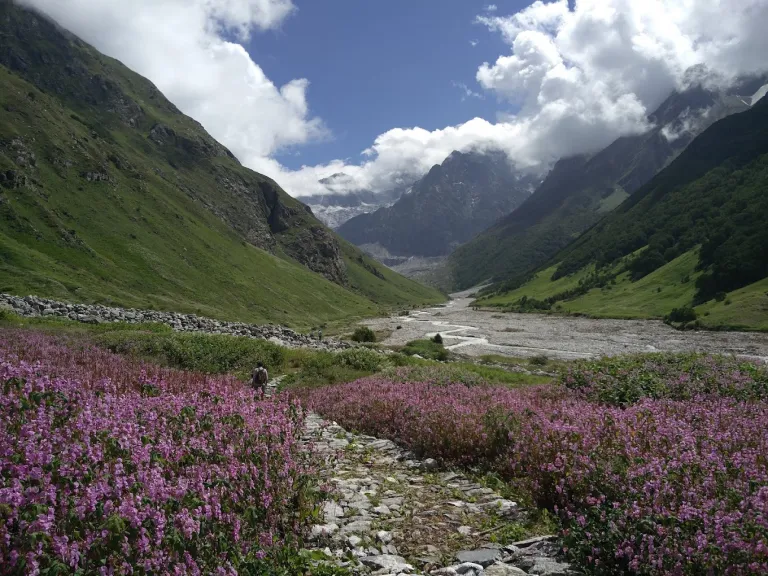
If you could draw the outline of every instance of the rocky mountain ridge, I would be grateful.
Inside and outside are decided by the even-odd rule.
[[[353,218],[339,228],[339,234],[356,245],[379,245],[396,257],[419,256],[432,257],[446,255],[455,247],[465,242],[522,203],[532,192],[538,182],[536,176],[517,173],[503,152],[453,152],[443,163],[434,167],[392,206]]]

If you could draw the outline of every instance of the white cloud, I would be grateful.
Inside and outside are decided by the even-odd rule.
[[[470,45],[474,48],[475,47],[479,44],[479,41],[475,39],[473,39],[469,41]]]
[[[511,160],[521,168],[542,169],[558,157],[600,150],[618,137],[648,130],[647,118],[673,90],[682,88],[694,81],[725,85],[739,75],[768,71],[768,0],[577,0],[572,10],[567,0],[549,2],[537,1],[518,13],[506,16],[486,10],[476,20],[503,38],[511,50],[492,63],[483,63],[477,71],[477,81],[484,89],[513,105],[514,113],[500,111],[495,124],[476,118],[464,124],[430,132],[419,128],[394,129],[378,137],[373,147],[366,151],[366,162],[356,165],[334,164],[333,170],[346,172],[367,187],[380,188],[388,186],[388,175],[421,174],[454,150],[501,148],[507,152]],[[665,131],[671,139],[700,119],[692,117]],[[694,75],[685,72],[702,63]],[[291,176],[284,181],[290,186]]]
[[[318,180],[339,172],[347,173],[350,189],[383,190],[419,177],[455,150],[503,149],[520,168],[542,169],[561,156],[597,150],[619,136],[646,130],[646,117],[673,90],[687,82],[685,71],[695,65],[706,63],[709,81],[726,82],[738,75],[768,69],[768,0],[577,0],[572,10],[567,0],[539,1],[513,15],[503,15],[493,4],[486,7],[476,21],[507,43],[510,52],[478,67],[476,78],[480,86],[503,102],[494,123],[478,118],[431,132],[418,127],[395,128],[377,137],[358,159],[342,159],[290,172],[273,159],[274,152],[328,136],[322,122],[312,116],[307,98],[308,79],[296,79],[281,87],[275,86],[241,46],[225,40],[225,36],[245,39],[251,31],[276,28],[296,10],[290,0],[23,0],[53,16],[61,24],[155,82],[178,107],[202,123],[211,134],[231,149],[245,165],[273,177],[290,193],[297,196],[324,191]],[[478,92],[470,86],[460,86],[466,98]]]
[[[156,84],[161,91],[185,113],[202,123],[207,130],[245,163],[254,158],[264,158],[281,149],[325,137],[326,130],[321,121],[311,116],[306,96],[309,83],[306,79],[295,79],[280,87],[273,84],[240,44],[225,40],[225,35],[245,40],[252,31],[276,28],[295,11],[292,0],[23,0],[24,4],[37,8],[103,52],[118,59]]]
[[[499,9],[498,8],[495,4],[490,4],[485,6],[485,11],[490,13],[495,12]]]
[[[483,95],[470,89],[465,83],[455,82],[455,80],[452,84],[454,87],[459,89],[461,93],[461,102],[465,101],[471,98],[482,99]]]

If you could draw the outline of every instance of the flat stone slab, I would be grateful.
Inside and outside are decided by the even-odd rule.
[[[400,556],[387,554],[388,555],[371,556],[367,556],[360,558],[361,563],[376,570],[387,570],[394,573],[409,572],[413,571],[414,567],[406,562],[405,558]]]
[[[480,565],[484,568],[493,564],[501,557],[501,551],[497,549],[477,549],[479,550],[467,551],[462,551],[456,554],[456,560],[460,563],[472,563]]]

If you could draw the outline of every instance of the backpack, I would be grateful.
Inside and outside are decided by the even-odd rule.
[[[253,383],[254,387],[262,387],[266,385],[268,380],[268,373],[266,369],[262,367],[255,369],[253,376]]]

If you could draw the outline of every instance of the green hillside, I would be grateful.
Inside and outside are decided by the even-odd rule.
[[[481,304],[523,310],[550,310],[613,317],[663,317],[676,308],[695,307],[700,323],[712,327],[735,327],[761,329],[768,327],[768,295],[766,281],[768,274],[768,230],[763,221],[768,209],[768,103],[764,99],[750,110],[718,122],[698,137],[676,161],[529,279],[510,290],[499,290],[479,300]]]
[[[450,256],[444,275],[449,277],[453,288],[464,289],[489,281],[516,283],[549,261],[583,233],[634,194],[688,146],[696,134],[681,127],[681,137],[671,140],[665,136],[664,127],[683,126],[688,115],[702,115],[701,129],[718,119],[748,108],[743,99],[734,97],[732,93],[752,94],[766,79],[748,79],[725,92],[713,92],[695,85],[682,92],[671,95],[648,119],[653,128],[643,134],[623,137],[592,156],[577,156],[560,160],[537,190],[520,207],[469,242],[460,247]]]
[[[415,305],[444,299],[440,294],[395,274],[335,236],[274,182],[241,166],[234,157],[192,120],[183,115],[146,80],[35,15],[2,0],[0,10],[0,291],[118,305],[187,311],[227,319],[289,323],[300,326],[377,314],[385,307]]]

